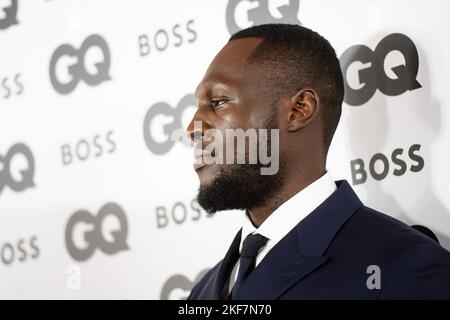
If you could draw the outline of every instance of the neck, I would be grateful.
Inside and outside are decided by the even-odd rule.
[[[289,175],[280,191],[275,194],[265,202],[265,204],[256,208],[247,209],[247,213],[255,227],[259,227],[276,209],[293,196],[305,188],[325,174],[326,170],[323,166],[314,170],[308,170],[299,172],[298,168],[293,174]]]

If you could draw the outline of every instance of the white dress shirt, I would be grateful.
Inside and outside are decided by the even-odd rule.
[[[324,175],[302,190],[290,198],[279,207],[257,228],[252,223],[247,214],[245,214],[245,219],[243,225],[240,246],[240,253],[242,251],[243,243],[246,237],[251,234],[259,234],[269,239],[267,243],[259,252],[256,258],[256,267],[279,241],[284,237],[302,220],[313,211],[321,204],[335,191],[337,187],[330,174],[327,171]],[[238,260],[231,274],[229,286],[229,292],[231,292],[237,277],[239,266],[239,260]]]

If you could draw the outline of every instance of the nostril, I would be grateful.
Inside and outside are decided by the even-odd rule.
[[[195,142],[199,142],[203,137],[203,132],[200,130],[196,130],[194,129],[192,136],[191,134],[191,139]]]

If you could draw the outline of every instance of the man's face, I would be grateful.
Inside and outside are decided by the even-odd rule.
[[[246,38],[231,41],[219,52],[210,65],[204,77],[198,86],[196,92],[199,104],[198,109],[188,127],[188,134],[192,137],[194,133],[194,123],[200,121],[202,126],[201,130],[204,137],[212,129],[217,132],[222,132],[224,137],[223,155],[231,152],[233,154],[244,153],[247,159],[252,146],[241,151],[235,143],[234,150],[230,150],[230,145],[225,143],[225,130],[230,129],[259,129],[278,128],[276,108],[267,83],[256,63],[251,65],[246,60],[260,42],[261,38]],[[228,209],[247,209],[251,206],[260,205],[265,197],[276,188],[280,186],[280,175],[265,176],[260,174],[261,164],[240,164],[224,162],[223,164],[217,163],[207,164],[198,160],[194,167],[200,180],[199,203],[209,212]],[[199,142],[198,151],[205,151],[212,140],[204,139]]]

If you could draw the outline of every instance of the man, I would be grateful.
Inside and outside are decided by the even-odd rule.
[[[198,202],[208,212],[232,209],[246,209],[246,221],[236,236],[224,258],[203,277],[191,292],[190,299],[395,299],[450,298],[450,254],[430,238],[397,220],[364,206],[346,181],[333,181],[325,168],[327,152],[340,117],[343,97],[343,80],[338,59],[329,42],[315,32],[297,25],[269,24],[249,28],[236,33],[213,60],[196,91],[199,105],[187,131],[198,147],[196,169],[200,182]],[[224,132],[229,129],[256,130],[264,129],[277,130],[279,143],[268,151],[278,153],[277,174],[261,174],[262,163],[223,163],[207,161],[217,153],[230,151],[227,146],[215,146],[208,155],[205,151],[214,142],[209,131]],[[250,147],[244,150],[232,150],[232,154],[245,153],[247,161],[254,150]]]

